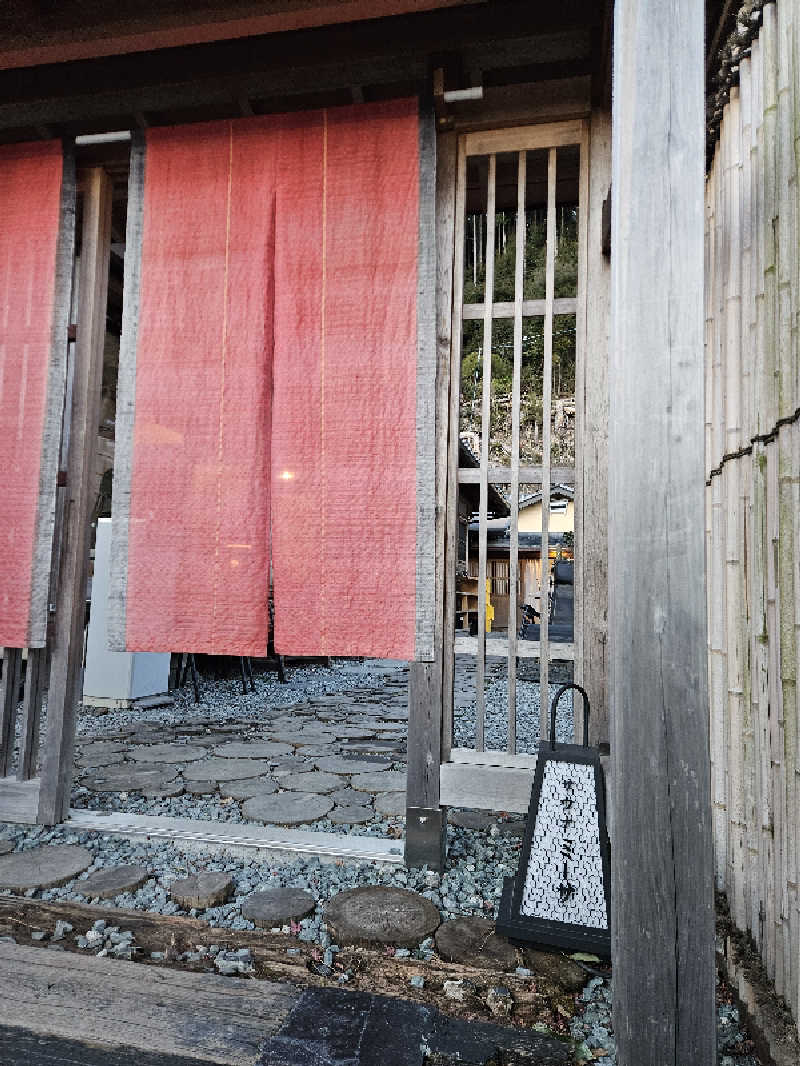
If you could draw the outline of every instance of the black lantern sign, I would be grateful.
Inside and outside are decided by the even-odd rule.
[[[510,938],[610,958],[610,848],[606,825],[604,776],[598,751],[588,745],[589,700],[586,691],[574,682],[560,687],[551,704],[550,740],[540,745],[519,866],[516,876],[505,879],[496,926],[498,932]],[[555,743],[556,709],[561,696],[569,689],[577,689],[583,696],[583,745]]]

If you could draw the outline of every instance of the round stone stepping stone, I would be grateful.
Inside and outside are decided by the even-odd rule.
[[[555,984],[566,992],[575,992],[583,988],[589,976],[583,968],[571,959],[560,954],[540,951],[526,946],[522,948],[524,966],[532,970],[535,975],[541,976]]]
[[[86,760],[91,756],[113,754],[127,751],[127,745],[122,743],[116,742],[95,741],[90,743],[81,744],[78,749],[78,754],[81,759]]]
[[[278,791],[279,785],[273,780],[269,778],[255,778],[220,784],[219,791],[221,796],[239,801],[249,799],[257,795],[269,796]]]
[[[226,873],[210,871],[201,871],[184,879],[174,882],[169,889],[169,895],[177,903],[186,909],[204,909],[216,906],[227,901],[232,893],[234,886],[233,879]]]
[[[241,908],[242,917],[253,922],[258,927],[269,929],[302,919],[313,912],[316,906],[315,898],[308,892],[295,888],[285,888],[281,887],[256,892],[247,897]]]
[[[92,874],[84,881],[78,883],[77,890],[86,897],[91,899],[95,898],[112,899],[121,894],[136,891],[151,875],[146,868],[136,865],[129,864],[120,866],[107,867]]]
[[[363,806],[371,806],[372,796],[371,794],[354,790],[350,788],[342,788],[330,794],[331,798],[339,805],[344,806],[358,805]]]
[[[214,748],[213,755],[225,758],[270,759],[290,755],[292,751],[291,745],[270,741],[239,742],[233,741]]]
[[[292,791],[314,793],[327,793],[343,786],[343,779],[335,774],[318,771],[312,771],[305,773],[290,773],[279,778],[280,787]]]
[[[350,743],[346,745],[346,750],[356,753],[391,753],[398,750],[398,746],[395,742],[383,741],[376,741],[373,743]]]
[[[401,771],[383,771],[381,772],[372,772],[354,775],[351,779],[352,787],[358,790],[378,793],[404,790],[406,786],[406,773]]]
[[[483,968],[498,970],[512,970],[518,965],[516,949],[505,939],[497,935],[494,930],[494,922],[488,919],[477,917],[462,917],[443,923],[436,932],[435,939],[437,951],[446,961]]]
[[[204,747],[173,743],[160,743],[131,748],[129,758],[137,762],[156,763],[186,763],[205,758],[207,752]]]
[[[123,752],[115,753],[100,753],[96,754],[92,753],[82,754],[78,760],[79,764],[87,771],[112,765],[117,765],[123,763],[127,755]]]
[[[350,724],[348,725],[333,725],[332,730],[337,738],[368,739],[375,734],[375,730],[363,725]]]
[[[335,806],[328,816],[330,821],[336,824],[361,824],[373,820],[375,813],[370,807],[366,807],[362,805],[347,805],[343,806]]]
[[[8,854],[14,850],[14,843],[8,840],[0,840],[0,856]]]
[[[411,948],[434,933],[441,921],[439,911],[429,900],[409,890],[385,886],[366,886],[344,891],[333,897],[325,906],[324,919],[336,943],[340,945],[353,945],[394,944]]]
[[[313,769],[315,764],[312,760],[296,755],[291,755],[279,759],[272,763],[272,768],[270,772],[272,776],[286,775],[287,773],[309,771]]]
[[[18,892],[60,886],[72,880],[91,866],[94,860],[92,855],[86,848],[70,845],[47,845],[20,852],[16,852],[0,857],[0,887]]]
[[[176,776],[176,772],[173,767],[155,764],[130,763],[94,771],[82,779],[81,784],[93,792],[123,792],[140,791],[146,788],[163,788],[172,784]]]
[[[270,762],[251,759],[210,758],[190,765],[183,773],[185,780],[214,780],[218,782],[247,779],[268,774],[271,768]]]
[[[406,817],[406,792],[391,792],[389,793],[382,793],[375,796],[374,804],[376,812],[384,815]]]
[[[143,797],[150,799],[158,799],[173,798],[180,795],[185,791],[183,782],[181,778],[177,778],[172,782],[162,787],[150,788],[141,789]]]
[[[377,759],[361,759],[338,755],[330,755],[315,760],[318,768],[324,771],[340,774],[354,774],[368,772],[376,772],[388,770],[392,764],[388,761]]]
[[[184,785],[185,790],[192,795],[199,796],[205,796],[217,793],[217,781],[203,781],[187,780]]]
[[[244,803],[242,809],[245,818],[270,824],[291,825],[303,824],[315,821],[326,816],[333,806],[333,802],[328,796],[302,792],[287,792],[269,796],[255,796]]]
[[[498,820],[496,816],[483,811],[465,810],[452,810],[447,813],[447,823],[463,828],[480,831],[488,831],[492,825],[496,825]]]

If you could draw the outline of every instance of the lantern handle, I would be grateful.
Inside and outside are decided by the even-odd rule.
[[[550,738],[550,746],[552,750],[556,750],[556,713],[557,705],[563,693],[570,689],[575,689],[583,695],[583,747],[589,747],[589,726],[590,704],[588,694],[582,686],[574,682],[561,685],[553,697],[551,705]]]

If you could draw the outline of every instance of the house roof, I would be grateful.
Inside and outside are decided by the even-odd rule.
[[[553,484],[550,490],[550,499],[563,499],[574,500],[574,488],[570,486],[562,484]],[[541,502],[542,498],[542,489],[521,498],[519,502],[519,509],[527,508]]]
[[[510,514],[510,507],[506,499],[494,486],[490,484],[488,490],[487,513],[497,519],[506,519]],[[468,501],[473,511],[478,511],[480,505],[479,496],[481,487],[477,484],[460,484],[459,489],[459,495]],[[459,441],[459,467],[479,468],[479,459],[463,441]]]

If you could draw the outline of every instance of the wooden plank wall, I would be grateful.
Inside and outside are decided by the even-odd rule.
[[[769,975],[800,1025],[800,901],[798,897],[798,844],[800,840],[800,766],[798,759],[800,624],[800,366],[798,358],[798,317],[800,313],[799,189],[796,159],[800,142],[800,11],[792,0],[765,6],[761,32],[740,66],[739,85],[731,90],[706,186],[706,397],[707,553],[712,775],[716,886],[727,894],[735,924],[752,935]]]

